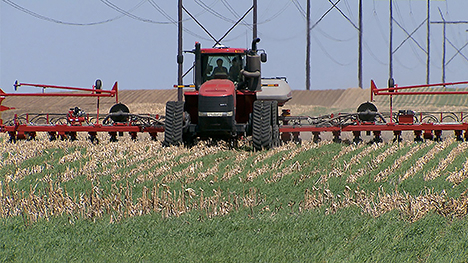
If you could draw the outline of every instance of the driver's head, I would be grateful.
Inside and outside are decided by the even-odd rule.
[[[222,59],[218,59],[217,62],[218,67],[221,67],[223,64],[223,60]]]

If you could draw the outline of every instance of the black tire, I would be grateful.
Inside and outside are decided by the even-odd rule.
[[[271,117],[272,116],[271,111],[272,105],[271,101],[255,101],[254,104],[252,118],[252,136],[253,146],[256,150],[269,149],[273,147],[272,133],[273,131],[271,123],[272,122]]]
[[[178,146],[182,144],[183,138],[182,139],[183,131],[183,121],[184,101],[170,101],[166,103],[166,112],[164,128],[165,127],[163,146]]]

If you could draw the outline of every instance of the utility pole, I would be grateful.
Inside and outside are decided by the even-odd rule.
[[[253,39],[256,39],[258,37],[257,30],[257,0],[253,0]]]
[[[439,8],[439,10],[443,23],[443,41],[442,60],[442,83],[445,83],[446,71],[446,67],[445,69],[446,63],[446,24],[447,24],[445,19],[442,13]]]
[[[359,32],[358,57],[358,84],[361,89],[363,88],[363,68],[362,70],[363,64],[362,43],[363,39],[363,23],[362,19],[363,14],[362,9],[362,0],[359,0]]]
[[[389,82],[393,77],[393,56],[403,45],[406,41],[410,40],[414,42],[427,56],[426,72],[426,81],[429,85],[430,67],[430,7],[430,0],[426,0],[427,2],[427,18],[412,31],[411,33],[404,28],[402,24],[397,21],[393,16],[393,0],[390,0],[389,13],[389,33],[390,37],[389,42]],[[406,37],[394,50],[393,45],[393,25],[396,24],[406,35]],[[417,40],[413,36],[425,23],[427,27],[427,46],[425,47],[419,44]]]
[[[461,55],[464,59],[468,61],[468,58],[463,54],[461,52],[464,48],[468,46],[468,42],[463,46],[460,48],[456,47],[451,41],[447,39],[446,32],[446,28],[447,24],[451,25],[458,24],[468,24],[468,21],[446,21],[441,10],[439,8],[439,11],[442,21],[434,21],[430,23],[437,24],[441,24],[443,25],[443,29],[442,31],[443,35],[442,58],[442,82],[445,83],[446,79],[446,67],[457,55]],[[446,44],[447,42],[457,51],[449,60],[450,61],[446,62]]]
[[[307,28],[306,35],[306,42],[307,40],[306,47],[306,90],[310,90],[310,77],[311,79],[310,59],[311,55],[310,54],[311,49],[310,34],[311,30],[310,25],[310,11],[311,7],[310,4],[310,0],[307,0],[306,13],[307,18],[306,27]]]
[[[183,81],[183,49],[183,38],[182,40],[183,32],[182,17],[183,13],[183,9],[182,0],[178,0],[178,53],[177,57],[178,69],[178,101],[182,101],[183,95],[183,87],[182,89]]]
[[[430,82],[430,0],[427,0],[427,51],[426,49],[427,55],[426,76],[426,84],[429,84]]]
[[[393,71],[393,0],[390,0],[390,4],[389,8],[390,12],[390,18],[389,33],[390,37],[389,44],[389,71],[388,88],[393,88],[394,86]],[[393,107],[393,97],[391,94],[389,98],[390,108],[390,117],[392,123],[393,113],[392,111]]]
[[[389,20],[390,23],[389,28],[390,39],[389,40],[389,79],[392,79],[393,77],[393,0],[390,0],[389,3],[390,3],[389,8],[390,17]]]

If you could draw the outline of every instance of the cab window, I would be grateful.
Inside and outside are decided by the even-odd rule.
[[[202,76],[203,82],[211,79],[220,78],[229,79],[234,82],[240,82],[240,72],[243,67],[243,60],[241,55],[210,54],[210,55],[204,54],[206,55],[202,55]]]

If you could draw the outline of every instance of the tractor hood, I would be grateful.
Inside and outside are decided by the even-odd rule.
[[[214,79],[206,82],[201,85],[199,92],[200,95],[206,97],[217,97],[228,96],[230,95],[235,96],[235,87],[233,82],[229,80],[225,79]]]

